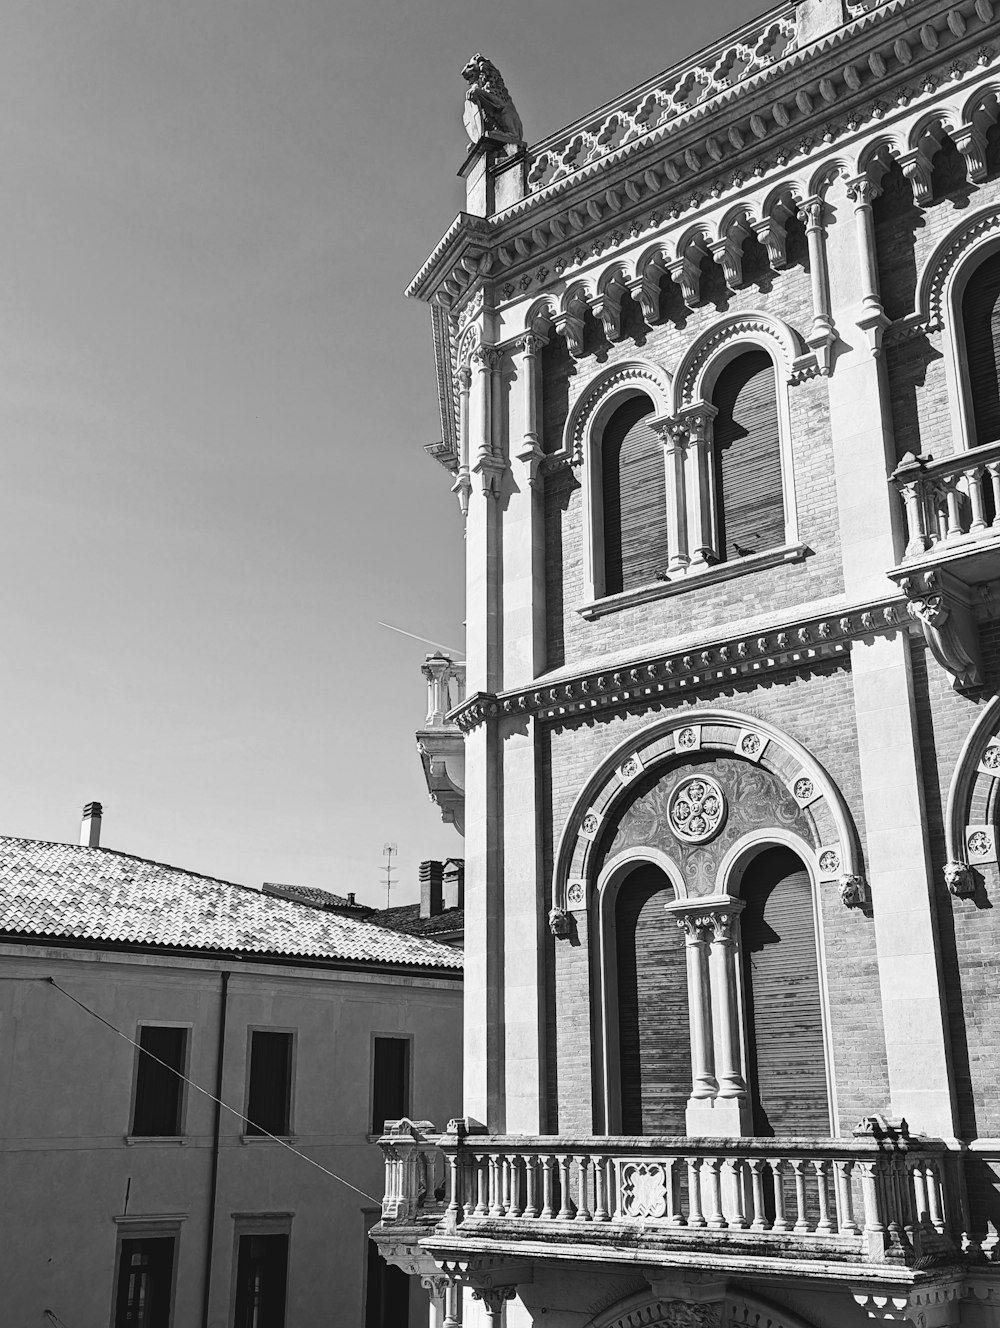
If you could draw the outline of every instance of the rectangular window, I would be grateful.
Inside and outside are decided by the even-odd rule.
[[[173,1237],[148,1237],[122,1240],[120,1246],[119,1268],[114,1321],[115,1328],[169,1328],[170,1323],[175,1241]]]
[[[249,1135],[269,1134],[281,1136],[290,1134],[292,1050],[292,1033],[252,1030],[250,1044],[250,1066],[245,1133]]]
[[[289,1237],[285,1234],[249,1234],[239,1236],[238,1249],[234,1328],[284,1328],[285,1320]]]
[[[139,1044],[131,1132],[132,1136],[178,1136],[181,1132],[181,1117],[183,1081],[180,1076],[184,1070],[188,1029],[144,1024],[139,1030]]]
[[[364,1328],[409,1328],[409,1277],[397,1266],[387,1264],[380,1256],[377,1245],[366,1236],[367,1249],[367,1266]]]
[[[408,1039],[385,1037],[375,1037],[373,1051],[373,1080],[371,1132],[381,1134],[386,1120],[394,1120],[409,1116],[409,1069],[410,1043]]]

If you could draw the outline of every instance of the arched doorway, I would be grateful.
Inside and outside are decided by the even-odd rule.
[[[691,1058],[684,939],[674,917],[664,908],[677,897],[667,875],[654,864],[641,864],[628,874],[618,890],[614,915],[618,1010],[618,1040],[622,1134],[686,1134],[685,1110],[691,1091]]]
[[[785,847],[773,847],[761,852],[744,872],[740,891],[746,906],[740,918],[747,1070],[754,1136],[824,1136],[831,1131],[831,1117],[812,885],[807,869],[797,854]]]

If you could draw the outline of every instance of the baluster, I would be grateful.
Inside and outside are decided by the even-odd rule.
[[[446,1285],[445,1296],[445,1313],[442,1328],[461,1328],[462,1322],[462,1285],[458,1278],[449,1278]]]
[[[687,1160],[688,1182],[688,1226],[693,1227],[705,1227],[707,1224],[702,1212],[701,1197],[701,1180],[700,1176],[703,1159],[690,1157]]]
[[[683,1217],[680,1211],[679,1180],[676,1169],[677,1159],[672,1157],[665,1160],[665,1176],[666,1208],[665,1219],[667,1224],[673,1227],[683,1226]]]
[[[502,1217],[504,1211],[502,1206],[501,1158],[495,1154],[490,1154],[489,1159],[489,1207],[488,1214],[491,1218]]]
[[[738,1158],[733,1158],[726,1161],[726,1168],[730,1185],[729,1203],[729,1210],[725,1214],[729,1227],[738,1230],[747,1229],[749,1224],[746,1219],[745,1208],[743,1161]]]
[[[928,485],[928,489],[933,505],[933,512],[937,532],[934,543],[944,543],[947,538],[947,501],[945,488],[941,481],[936,481]]]
[[[722,1210],[720,1177],[721,1159],[717,1157],[703,1159],[702,1174],[707,1171],[708,1193],[705,1199],[706,1211],[705,1217],[708,1227],[718,1229],[725,1228],[727,1224]]]
[[[994,509],[994,518],[992,524],[993,529],[1000,528],[1000,462],[992,462],[985,465],[990,477]]]
[[[945,1234],[945,1221],[944,1206],[942,1202],[942,1187],[938,1164],[926,1161],[925,1166],[930,1222],[939,1234]]]
[[[552,1220],[555,1216],[553,1200],[554,1170],[556,1159],[554,1155],[547,1154],[542,1156],[543,1182],[543,1205],[540,1217],[544,1220]]]
[[[984,467],[976,466],[967,473],[967,489],[972,515],[968,533],[976,533],[986,529],[986,525],[983,492],[983,485]]]
[[[795,1185],[797,1214],[793,1230],[795,1234],[807,1234],[810,1230],[806,1214],[804,1161],[800,1159],[791,1159],[790,1163],[793,1173]]]
[[[502,1189],[500,1205],[504,1216],[509,1215],[511,1206],[511,1195],[512,1181],[511,1172],[513,1163],[510,1155],[501,1159],[501,1173]]]
[[[819,1218],[815,1229],[817,1234],[830,1234],[833,1230],[833,1226],[830,1220],[829,1211],[828,1172],[829,1163],[824,1159],[814,1159],[812,1163],[815,1172],[819,1210]]]
[[[859,1235],[853,1211],[853,1198],[851,1180],[852,1162],[845,1160],[834,1160],[834,1167],[838,1230],[842,1234]]]
[[[860,1175],[865,1218],[864,1233],[869,1259],[883,1262],[887,1243],[886,1236],[886,1227],[883,1221],[876,1175],[876,1166],[874,1162],[865,1161],[856,1163],[856,1169]]]
[[[458,1152],[448,1155],[448,1167],[450,1186],[450,1201],[446,1211],[447,1217],[451,1225],[458,1224],[461,1208],[461,1173]]]
[[[914,1206],[914,1222],[918,1227],[929,1214],[927,1188],[922,1164],[918,1159],[910,1162],[909,1168],[911,1181],[911,1193]]]
[[[608,1159],[602,1156],[594,1158],[594,1177],[595,1205],[593,1217],[594,1222],[607,1222],[611,1220],[607,1201],[606,1190]]]
[[[574,1215],[570,1190],[570,1177],[571,1155],[567,1153],[560,1155],[558,1159],[560,1192],[561,1196],[561,1206],[557,1217],[562,1220],[571,1220]]]
[[[925,525],[924,497],[920,480],[901,485],[900,492],[903,499],[908,538],[905,552],[908,556],[925,551],[930,542]]]
[[[510,1170],[509,1174],[510,1180],[509,1201],[507,1211],[508,1218],[518,1218],[522,1212],[522,1207],[520,1202],[521,1190],[522,1156],[515,1154],[510,1157],[509,1166]]]
[[[477,1185],[478,1197],[474,1213],[475,1217],[484,1217],[489,1215],[488,1191],[489,1161],[487,1155],[476,1155],[477,1173]]]
[[[753,1219],[750,1230],[762,1231],[767,1229],[767,1225],[763,1192],[762,1175],[763,1159],[751,1158],[747,1163],[750,1172],[751,1180],[753,1211]]]
[[[538,1160],[536,1156],[528,1154],[524,1156],[526,1200],[523,1215],[527,1219],[534,1219],[540,1216],[536,1198],[537,1174]]]
[[[784,1190],[783,1183],[786,1163],[784,1159],[767,1159],[772,1173],[775,1214],[775,1218],[771,1228],[774,1233],[786,1233],[791,1229],[787,1220],[784,1203]]]
[[[588,1200],[590,1161],[589,1155],[579,1155],[577,1159],[578,1169],[578,1201],[575,1221],[591,1221],[592,1217]]]
[[[950,541],[959,537],[964,533],[962,528],[960,502],[960,492],[958,488],[957,477],[951,476],[944,481],[947,516],[947,532],[946,539]]]

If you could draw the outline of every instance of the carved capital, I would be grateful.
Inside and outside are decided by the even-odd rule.
[[[481,1301],[491,1316],[499,1316],[505,1303],[514,1299],[517,1289],[513,1286],[495,1286],[487,1287],[473,1287],[472,1294],[473,1299]]]
[[[814,195],[800,202],[797,215],[806,227],[807,232],[821,229],[824,221],[826,206],[822,198]]]
[[[855,204],[856,209],[869,207],[882,192],[881,187],[866,173],[847,181],[846,190],[849,197]]]
[[[470,391],[472,375],[471,370],[468,364],[462,364],[457,372],[457,378],[460,390],[466,392]]]

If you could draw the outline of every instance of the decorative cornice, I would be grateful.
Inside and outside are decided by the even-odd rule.
[[[910,628],[905,604],[898,599],[882,599],[848,613],[806,618],[775,631],[730,637],[682,652],[657,653],[625,666],[589,671],[550,681],[541,678],[524,688],[498,694],[477,692],[450,713],[447,719],[467,734],[487,720],[528,713],[547,720],[565,720],[592,713],[597,709],[640,706],[658,703],[664,696],[678,692],[693,693],[734,681],[742,676],[761,677],[764,673],[792,666],[806,666],[847,654],[853,641]]]

